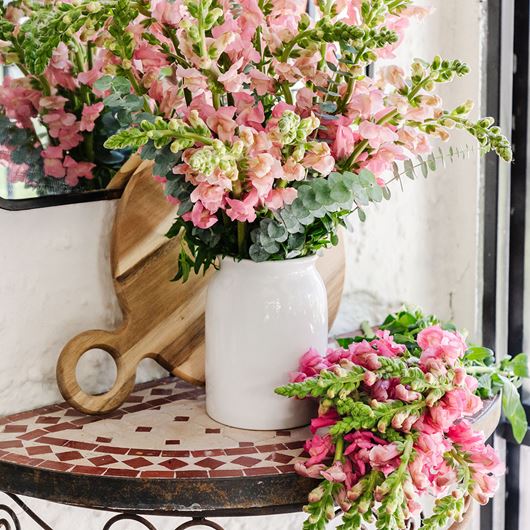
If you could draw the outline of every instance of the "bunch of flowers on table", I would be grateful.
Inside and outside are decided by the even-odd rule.
[[[515,389],[520,377],[528,376],[528,360],[524,354],[493,364],[491,351],[478,347],[468,347],[462,335],[451,326],[443,326],[433,317],[425,317],[419,312],[403,312],[389,316],[382,327],[374,333],[340,341],[341,347],[329,350],[325,358],[312,349],[301,358],[299,371],[293,374],[292,383],[277,389],[278,394],[301,399],[316,398],[319,403],[318,416],[311,421],[311,436],[304,447],[309,457],[296,463],[297,473],[323,481],[310,494],[306,510],[309,516],[303,528],[307,530],[322,530],[335,515],[335,502],[343,510],[341,530],[358,530],[366,523],[374,523],[379,530],[408,529],[409,522],[422,511],[421,498],[427,494],[436,497],[433,513],[422,519],[420,528],[426,530],[442,528],[453,519],[459,520],[463,514],[467,496],[485,505],[497,489],[497,478],[505,469],[493,447],[485,445],[482,433],[474,431],[469,419],[483,408],[483,398],[491,397],[503,387],[505,412],[512,423],[515,437],[520,441],[526,432],[526,418]]]

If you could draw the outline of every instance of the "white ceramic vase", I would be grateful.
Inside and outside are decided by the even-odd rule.
[[[257,263],[249,260],[236,261],[226,257],[208,287],[206,310],[206,405],[209,416],[219,422],[233,427],[256,430],[276,430],[292,428],[308,424],[314,406],[310,400],[300,401],[275,395],[274,389],[288,382],[289,374],[297,369],[299,358],[312,346],[323,355],[327,347],[328,319],[326,287],[316,267],[317,256],[298,259]]]

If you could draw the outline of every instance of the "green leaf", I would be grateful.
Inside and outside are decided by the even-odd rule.
[[[524,408],[521,403],[519,392],[513,383],[507,378],[503,376],[499,376],[503,383],[503,389],[502,402],[504,414],[510,423],[511,424],[514,437],[517,442],[521,443],[527,432],[528,428],[528,424]]]
[[[513,371],[514,375],[521,377],[529,377],[528,356],[523,353],[516,355],[508,364]]]
[[[257,262],[261,262],[266,261],[268,260],[270,256],[268,252],[259,245],[257,244],[253,244],[250,246],[249,253],[250,257],[253,261]]]
[[[436,171],[437,167],[436,158],[432,153],[428,156],[427,161],[427,163],[431,171]]]
[[[94,88],[101,91],[105,91],[110,89],[113,80],[112,76],[108,75],[104,75],[104,76],[98,79],[94,84]]]
[[[491,349],[483,347],[477,346],[472,346],[465,352],[464,360],[476,363],[477,362],[483,364],[490,364],[494,361],[494,353]],[[485,362],[489,361],[488,363]]]
[[[137,149],[148,142],[148,138],[145,132],[135,128],[131,128],[119,132],[112,136],[104,142],[104,147],[108,149],[122,149],[126,148]]]
[[[317,199],[315,190],[310,185],[304,184],[298,188],[298,196],[301,201],[306,208],[311,211],[319,210],[321,207],[321,205]]]
[[[404,161],[404,168],[406,176],[412,180],[414,180],[416,176],[414,167],[411,160],[409,159],[408,159]]]
[[[352,344],[356,341],[355,340],[354,338],[337,338],[336,341],[338,345],[342,348],[346,349]]]
[[[325,179],[315,179],[311,184],[315,194],[315,199],[320,205],[327,206],[336,204],[331,196],[331,189],[328,183]]]
[[[419,164],[420,162],[420,167],[422,174],[424,178],[427,178],[429,173],[429,169],[427,163],[420,154],[418,157]]]
[[[270,238],[278,242],[285,242],[288,238],[289,234],[285,226],[276,222],[270,222],[267,227],[267,232]]]

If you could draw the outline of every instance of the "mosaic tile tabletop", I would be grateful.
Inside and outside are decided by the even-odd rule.
[[[276,432],[239,430],[216,423],[205,413],[204,390],[172,377],[155,382],[138,386],[121,408],[110,414],[98,417],[86,416],[64,403],[0,418],[0,460],[33,467],[76,474],[139,478],[175,479],[182,478],[215,478],[276,475],[294,472],[294,463],[302,456],[304,441],[308,436],[307,428]]]

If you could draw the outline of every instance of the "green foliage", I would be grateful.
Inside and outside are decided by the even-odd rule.
[[[384,475],[380,472],[372,470],[357,483],[356,488],[363,492],[352,504],[350,509],[342,514],[342,524],[337,527],[337,530],[361,530],[363,527],[363,523],[373,523],[373,517],[372,511],[375,504],[375,489],[384,481]]]
[[[32,15],[22,26],[19,41],[24,55],[26,67],[30,73],[38,75],[43,73],[49,62],[55,49],[61,42],[68,44],[76,33],[84,27],[90,27],[96,29],[102,28],[119,6],[127,10],[132,4],[123,0],[112,1],[108,0],[104,3],[91,0],[82,0],[75,3],[57,2],[52,9],[38,3],[32,4]]]
[[[251,232],[252,244],[249,251],[250,257],[256,261],[261,261],[294,258],[313,254],[320,249],[337,244],[338,240],[337,231],[340,226],[344,226],[344,217],[354,209],[354,204],[359,209],[373,202],[380,202],[384,199],[383,191],[370,171],[363,169],[358,174],[351,172],[331,173],[328,178],[312,178],[297,187],[298,195],[294,202],[268,218],[263,219]]]
[[[304,510],[309,515],[303,526],[303,530],[325,530],[327,523],[333,519],[335,515],[335,507],[334,498],[341,485],[339,484],[326,482],[316,491],[312,492],[314,496],[321,497],[303,508]]]
[[[369,405],[353,401],[342,408],[339,403],[337,409],[339,413],[343,413],[347,409],[351,411],[349,416],[345,417],[336,423],[330,430],[330,434],[335,437],[344,435],[356,430],[365,429],[376,430],[384,434],[390,426],[395,416],[399,414],[405,418],[413,414],[420,414],[426,405],[423,400],[414,402],[409,404],[396,400],[386,403],[380,403]]]
[[[479,384],[477,394],[484,399],[490,399],[502,392],[502,398],[503,412],[506,418],[511,424],[514,437],[520,444],[526,434],[528,427],[528,422],[525,411],[522,405],[518,388],[521,383],[521,379],[529,376],[529,362],[528,357],[524,352],[513,357],[507,356],[499,362],[495,362],[494,353],[487,348],[472,346],[466,353],[463,361],[468,372],[476,376]]]
[[[465,501],[463,496],[456,497],[452,495],[448,495],[438,499],[436,499],[433,514],[429,517],[423,520],[420,530],[437,530],[441,528],[445,528],[450,522],[452,520],[459,520],[464,513]]]
[[[404,487],[405,478],[408,476],[408,466],[414,457],[413,444],[414,440],[411,434],[403,444],[403,451],[401,457],[401,463],[397,470],[390,474],[379,487],[379,491],[386,493],[377,510],[376,527],[379,530],[398,530],[406,527],[407,515],[407,501],[405,496]]]
[[[527,433],[528,427],[528,421],[524,407],[522,405],[520,396],[516,386],[509,378],[501,374],[497,375],[503,383],[502,392],[502,398],[503,412],[509,422],[510,422],[515,440],[519,443],[521,443]]]
[[[326,371],[321,372],[318,377],[307,379],[303,382],[295,383],[291,383],[278,388],[274,391],[278,394],[287,397],[295,397],[301,399],[309,396],[314,397],[326,397],[332,399],[339,395],[344,399],[358,388],[363,379],[365,370],[359,366],[353,366],[350,371],[342,373],[338,375],[334,373]]]

